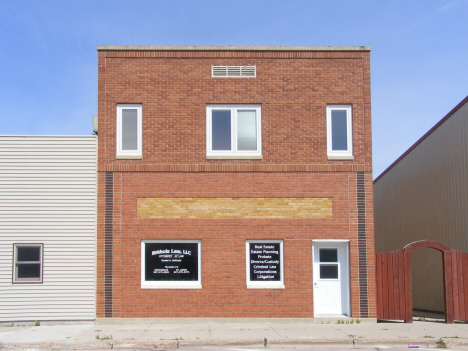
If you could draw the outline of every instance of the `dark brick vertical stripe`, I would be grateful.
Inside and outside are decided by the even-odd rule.
[[[357,194],[358,238],[358,253],[359,275],[360,312],[360,316],[366,319],[369,315],[368,292],[367,260],[367,248],[366,225],[366,209],[365,186],[364,172],[357,172]]]
[[[112,288],[113,272],[113,172],[106,172],[105,175],[105,256],[104,279],[105,298],[104,305],[104,317],[112,317],[112,298],[113,292]]]

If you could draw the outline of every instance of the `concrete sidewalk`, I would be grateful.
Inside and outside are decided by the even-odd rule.
[[[363,321],[357,325],[356,320],[345,319],[345,325],[335,318],[309,319],[305,320],[295,319],[207,319],[186,318],[182,319],[101,319],[85,324],[25,326],[21,323],[14,324],[19,326],[0,326],[0,349],[75,349],[82,350],[115,349],[161,349],[221,345],[238,345],[258,347],[292,344],[311,345],[322,345],[329,344],[356,346],[363,345],[408,347],[411,343],[427,348],[435,348],[441,338],[449,347],[468,348],[468,324],[458,323],[450,325],[433,321],[415,321],[412,325],[399,322],[389,323],[375,323],[375,321]]]

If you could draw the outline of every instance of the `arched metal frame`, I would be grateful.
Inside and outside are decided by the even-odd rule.
[[[405,292],[404,290],[406,309],[406,314],[405,323],[413,323],[413,312],[412,289],[411,264],[411,252],[420,248],[431,248],[442,252],[444,295],[445,317],[446,323],[453,324],[454,322],[454,309],[452,275],[452,271],[451,267],[452,261],[452,253],[449,247],[433,240],[420,240],[407,245],[403,249],[405,268],[404,267],[405,275]]]

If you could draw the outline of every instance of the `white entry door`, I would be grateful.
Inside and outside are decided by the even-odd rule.
[[[313,280],[314,316],[325,315],[349,315],[349,279],[348,256],[348,242],[321,241],[313,243]]]

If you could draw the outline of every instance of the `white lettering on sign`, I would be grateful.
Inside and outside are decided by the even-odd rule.
[[[276,274],[277,272],[278,271],[269,270],[265,271],[261,270],[263,271],[254,270],[254,273],[257,274],[266,274],[264,273]]]
[[[169,270],[167,269],[156,269],[152,272],[154,273],[161,274],[168,274],[169,272]]]
[[[189,270],[185,269],[177,269],[173,272],[176,274],[189,274],[190,272]]]
[[[250,251],[250,279],[260,281],[278,281],[281,279],[280,254],[280,244],[262,243],[251,243],[249,253]]]
[[[168,251],[170,250],[164,249],[166,250],[158,250],[152,251],[152,255],[165,254],[171,253]]]

